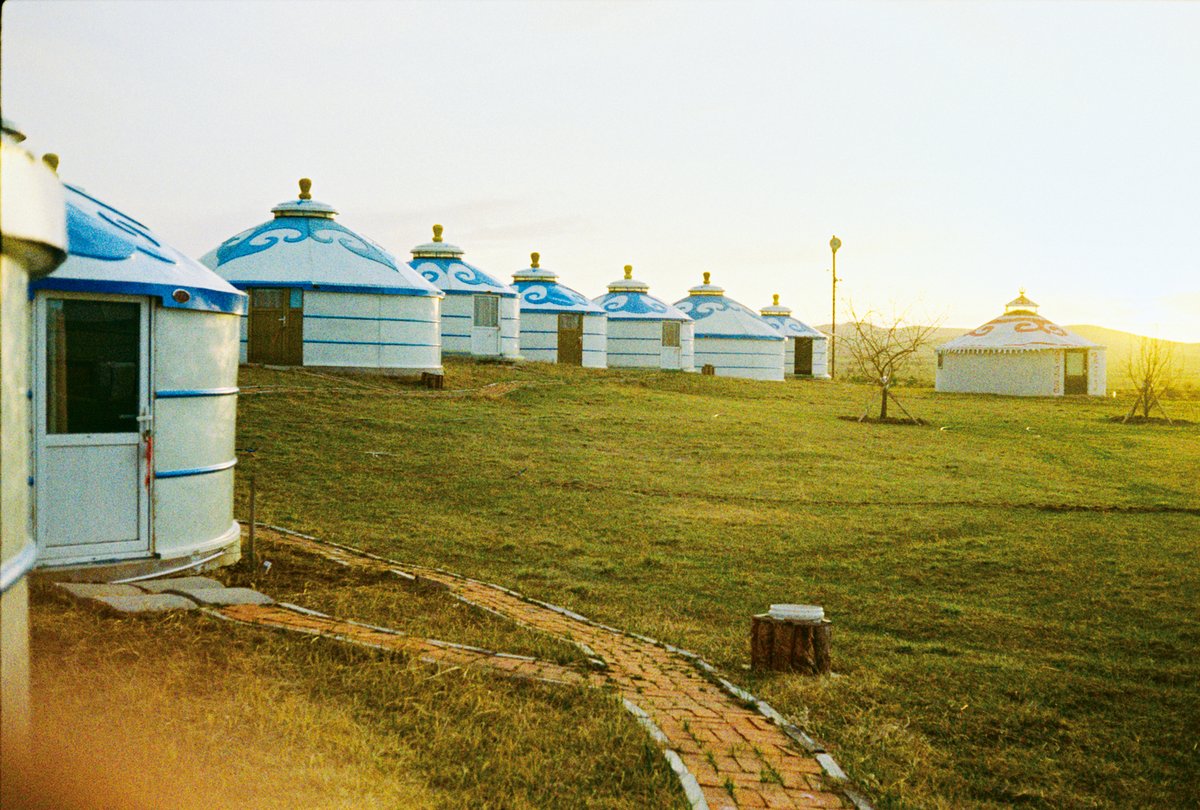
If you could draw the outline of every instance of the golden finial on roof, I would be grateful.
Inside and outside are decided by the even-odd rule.
[[[443,242],[442,235],[444,229],[441,224],[434,224],[433,227],[433,242]]]
[[[537,252],[531,252],[531,267],[534,269],[538,269],[540,260],[540,254]]]
[[[624,277],[627,281],[632,279],[632,265],[624,265]]]
[[[311,200],[312,196],[310,192],[312,185],[312,180],[308,178],[301,178],[299,181],[299,186],[300,190],[299,199],[304,200]]]
[[[710,282],[711,273],[709,272],[703,272],[703,283],[709,286]]]
[[[54,153],[47,153],[42,156],[42,162],[57,174],[60,161],[60,159],[58,155]]]
[[[780,295],[776,293],[777,294],[773,294],[773,306],[779,306],[779,301]]]
[[[842,243],[840,239],[834,235],[831,239],[829,244],[831,249],[835,255],[837,251],[841,247]]]
[[[1019,288],[1019,296],[1021,297],[1025,297],[1026,293],[1026,289],[1024,287],[1020,287],[1022,288]]]

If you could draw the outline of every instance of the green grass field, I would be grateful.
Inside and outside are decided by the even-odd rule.
[[[1124,400],[1029,400],[902,389],[897,393],[928,427],[868,425],[837,418],[861,413],[875,395],[863,386],[809,381],[769,384],[677,374],[570,370],[532,364],[512,367],[449,362],[446,391],[436,393],[382,378],[243,368],[239,421],[240,469],[237,512],[245,517],[248,474],[258,478],[258,518],[413,562],[434,564],[508,585],[596,618],[694,649],[809,727],[883,808],[1196,806],[1200,799],[1200,482],[1200,426],[1117,425],[1105,420],[1129,408]],[[760,676],[747,672],[749,616],[779,601],[820,603],[834,622],[835,677]],[[1200,401],[1171,402],[1172,416],[1200,423]]]

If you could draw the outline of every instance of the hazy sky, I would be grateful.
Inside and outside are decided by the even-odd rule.
[[[903,308],[969,329],[995,316],[1022,285],[1057,322],[1097,324],[1180,340],[1200,342],[1200,3],[547,3],[141,2],[8,2],[3,5],[2,92],[4,115],[22,125],[32,150],[62,155],[61,175],[143,221],[184,252],[199,256],[233,234],[269,218],[269,207],[296,194],[296,178],[312,176],[314,196],[340,208],[340,220],[404,258],[438,221],[471,262],[507,280],[537,249],[565,283],[595,297],[629,262],[657,295],[674,302],[708,270],[733,298],[759,308],[777,291],[810,324],[829,321],[829,237],[839,235],[840,308]]]

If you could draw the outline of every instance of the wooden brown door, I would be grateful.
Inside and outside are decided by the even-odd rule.
[[[250,305],[247,358],[249,362],[279,365],[303,365],[303,292],[298,289],[274,288],[256,288],[250,290]]]
[[[583,343],[583,315],[576,313],[559,313],[558,318],[558,362],[561,364],[582,365]]]
[[[794,374],[800,376],[811,376],[813,372],[813,365],[812,361],[813,351],[813,339],[798,337],[794,339]]]
[[[1066,350],[1064,360],[1064,393],[1068,395],[1088,394],[1087,355],[1087,350]]]

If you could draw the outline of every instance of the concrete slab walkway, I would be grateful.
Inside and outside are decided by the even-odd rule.
[[[543,679],[612,686],[666,752],[695,809],[726,810],[733,808],[868,808],[867,802],[839,780],[846,778],[831,757],[771,709],[722,679],[694,654],[596,623],[571,611],[524,597],[514,591],[437,569],[404,565],[364,552],[290,532],[259,530],[271,539],[323,557],[340,565],[395,573],[399,578],[441,584],[456,598],[520,624],[571,641],[607,665],[607,672],[583,674],[561,667]],[[233,606],[220,611],[228,618],[262,624],[301,626],[319,635],[352,636],[369,631],[380,646],[417,652],[435,661],[469,660],[478,664],[481,658],[463,650],[428,649],[429,642],[395,635],[379,628],[296,612],[291,606]],[[555,666],[528,662],[507,664],[513,669]],[[807,741],[812,750],[801,750],[796,740]]]

